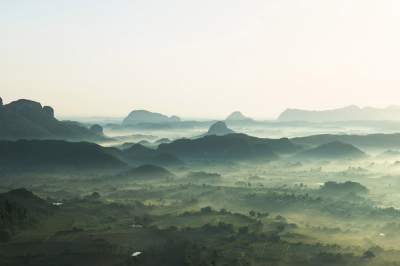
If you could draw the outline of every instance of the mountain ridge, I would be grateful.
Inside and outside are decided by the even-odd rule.
[[[95,127],[96,130],[91,130],[77,122],[71,121],[60,121],[54,117],[55,110],[49,106],[42,106],[41,103],[26,99],[21,99],[4,104],[0,97],[0,139],[5,140],[32,139],[58,139],[78,141],[86,140],[87,141],[99,141],[108,139],[104,135],[99,133],[102,131],[99,127]]]
[[[396,106],[390,106],[385,108],[381,108],[367,107],[361,108],[355,105],[351,105],[345,107],[333,109],[323,110],[315,110],[293,109],[287,109],[279,115],[277,121],[295,121],[318,122],[334,122],[343,121],[386,120],[400,120],[400,107]]]
[[[123,119],[122,124],[122,125],[127,126],[142,124],[155,124],[174,123],[179,122],[182,120],[177,116],[167,116],[163,114],[141,109],[142,110],[134,110],[129,113],[128,116]]]

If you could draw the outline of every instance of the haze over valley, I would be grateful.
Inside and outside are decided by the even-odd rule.
[[[133,1],[43,0],[39,1],[0,1],[0,266],[367,266],[400,266],[400,77],[398,73],[400,58],[400,2],[392,0],[279,1],[207,0]]]
[[[147,110],[132,110],[125,118],[111,121],[107,118],[94,120],[66,121],[57,118],[57,109],[28,99],[21,99],[8,103],[2,102],[0,109],[0,210],[2,214],[0,222],[0,262],[5,265],[19,265],[28,261],[33,265],[51,265],[62,255],[65,261],[87,261],[90,265],[154,265],[162,262],[168,265],[221,265],[228,263],[232,265],[262,265],[266,262],[290,265],[394,265],[400,260],[396,220],[400,215],[400,203],[397,191],[400,187],[397,177],[400,173],[400,137],[397,120],[350,120],[365,111],[354,107],[328,111],[285,111],[275,120],[257,120],[235,110],[223,120],[188,120]],[[394,107],[382,110],[369,109],[385,118],[398,109]],[[233,243],[246,254],[238,260]],[[31,251],[16,251],[16,245],[22,245]],[[256,247],[263,247],[260,254],[251,250]],[[64,254],[66,248],[73,253]]]

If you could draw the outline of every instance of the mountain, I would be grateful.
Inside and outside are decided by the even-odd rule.
[[[0,141],[0,168],[4,171],[22,171],[63,170],[98,170],[119,169],[127,166],[115,156],[115,151],[110,148],[105,148],[93,143],[83,142],[69,142],[58,140],[20,140],[16,141]]]
[[[160,124],[173,123],[181,121],[179,117],[175,116],[168,117],[168,116],[158,113],[151,112],[144,110],[134,110],[123,120],[122,124],[123,126],[127,126],[141,124]]]
[[[320,111],[313,111],[297,109],[287,109],[279,116],[278,121],[296,121],[319,122],[325,122],[367,120],[400,120],[400,107],[395,106],[391,106],[383,109],[368,107],[362,108],[355,106],[347,106],[347,107],[336,109]]]
[[[54,208],[51,204],[35,195],[30,191],[29,191],[24,188],[21,188],[12,190],[0,194],[0,205],[6,201],[13,203],[19,206],[24,208],[33,214],[34,213],[38,215],[41,214],[48,214]]]
[[[349,181],[343,183],[339,183],[331,181],[329,181],[325,183],[320,187],[320,193],[326,196],[327,195],[332,195],[342,197],[347,194],[352,194],[363,195],[368,193],[368,189],[364,186],[359,183],[355,182]]]
[[[228,128],[225,122],[219,121],[211,125],[208,131],[205,135],[214,135],[221,136],[235,133],[234,131]]]
[[[222,136],[212,135],[194,139],[180,139],[167,144],[160,144],[157,150],[161,152],[173,154],[181,158],[192,160],[241,160],[262,159],[269,160],[278,159],[278,155],[292,153],[298,151],[298,146],[294,145],[290,140],[285,138],[281,139],[266,139],[253,137],[243,134],[231,134]]]
[[[6,140],[29,139],[51,139],[78,140],[97,141],[106,139],[100,131],[99,125],[91,130],[76,122],[66,121],[59,121],[54,116],[54,108],[47,106],[43,106],[39,103],[34,101],[22,99],[4,105],[0,97],[0,139]]]
[[[152,164],[162,166],[172,166],[179,165],[183,164],[181,160],[173,154],[165,153],[159,151],[151,148],[146,147],[140,144],[135,144],[130,147],[122,151],[123,157],[125,161],[131,164]]]
[[[153,143],[158,145],[164,143],[169,143],[172,141],[170,139],[166,138],[162,138],[157,140]]]
[[[149,165],[142,165],[120,174],[119,175],[118,177],[128,178],[132,179],[145,180],[162,179],[166,179],[173,178],[174,174],[162,167],[157,166],[148,164]]]
[[[361,148],[383,148],[385,149],[400,148],[400,133],[395,133],[393,134],[379,134],[357,135],[343,135],[327,134],[313,135],[304,137],[292,138],[291,141],[296,144],[306,146],[316,146],[336,141],[347,143]]]
[[[235,111],[228,116],[225,121],[230,122],[235,122],[254,121],[254,120],[244,115],[239,111]]]
[[[343,143],[343,142],[336,141],[325,144],[321,145],[315,148],[299,153],[296,157],[300,158],[311,159],[359,159],[367,156],[364,152],[350,144]]]

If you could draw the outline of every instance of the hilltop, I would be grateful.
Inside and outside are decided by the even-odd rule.
[[[127,126],[131,125],[144,124],[161,124],[179,122],[181,121],[179,117],[175,116],[171,116],[169,117],[160,113],[151,112],[146,110],[134,110],[123,120],[122,125]]]
[[[219,121],[211,125],[208,131],[205,135],[214,135],[221,136],[235,133],[232,129],[228,128],[225,122],[221,121]]]
[[[53,108],[49,106],[43,106],[38,102],[25,99],[21,99],[4,105],[0,97],[0,139],[6,140],[29,139],[52,139],[77,140],[97,141],[106,139],[103,134],[101,126],[95,126],[89,129],[77,122],[67,121],[60,121],[56,119],[54,114],[55,112]]]
[[[354,146],[353,145],[337,141],[331,143],[323,144],[315,148],[299,153],[297,157],[309,159],[357,159],[365,157],[366,155],[364,152]]]

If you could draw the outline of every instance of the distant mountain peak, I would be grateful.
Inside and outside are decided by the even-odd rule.
[[[350,105],[345,107],[341,108],[325,110],[311,110],[291,109],[287,109],[281,113],[278,119],[280,121],[296,121],[319,122],[327,122],[350,121],[366,121],[370,120],[374,121],[381,120],[400,120],[400,108],[391,106],[386,108],[379,108],[369,107],[361,108],[355,105]]]
[[[180,118],[176,116],[171,116],[169,117],[163,114],[159,113],[152,112],[145,110],[134,110],[129,113],[129,114],[123,121],[123,125],[134,125],[144,123],[150,123],[157,124],[168,123],[179,122]]]
[[[207,133],[207,135],[217,135],[219,136],[226,135],[230,134],[235,133],[232,129],[228,128],[225,122],[221,121],[219,121],[211,125]]]
[[[226,121],[245,121],[252,120],[252,119],[244,115],[239,111],[235,111],[229,115],[226,119]]]
[[[323,144],[315,148],[300,153],[300,157],[308,158],[321,159],[357,159],[365,157],[366,155],[365,153],[356,147],[350,144],[336,140],[331,142]]]

